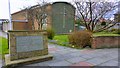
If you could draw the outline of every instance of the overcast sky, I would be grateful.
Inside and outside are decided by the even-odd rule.
[[[11,13],[14,13],[14,12],[20,11],[21,9],[23,9],[23,8],[28,6],[36,5],[38,2],[43,1],[43,0],[10,0],[10,11],[11,11]],[[9,5],[8,5],[8,0],[0,0],[0,19],[9,19],[9,9],[8,8]],[[56,2],[56,1],[66,1],[66,2],[72,2],[73,0],[44,0],[48,2]],[[99,1],[99,0],[95,0],[95,1]],[[82,1],[85,1],[85,0],[82,0]],[[107,1],[110,1],[110,0],[107,0]],[[111,1],[114,1],[114,0],[111,0]],[[120,0],[117,0],[117,1],[120,1]],[[77,0],[78,1],[78,0]],[[93,0],[92,0],[93,1]],[[101,0],[100,0],[101,1]],[[103,1],[104,1],[104,0]]]
[[[39,2],[44,0],[10,0],[10,7],[11,11],[10,9],[11,13],[13,13],[19,11],[25,7],[35,5]],[[0,0],[0,19],[9,19],[9,12],[8,5],[9,7],[8,3],[8,0]],[[70,2],[73,0],[46,0],[45,1],[50,2],[63,1]]]

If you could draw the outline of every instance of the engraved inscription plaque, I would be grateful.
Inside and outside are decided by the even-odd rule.
[[[38,50],[43,50],[44,49],[43,42],[43,37],[41,36],[16,36],[16,48],[17,52],[26,52]]]

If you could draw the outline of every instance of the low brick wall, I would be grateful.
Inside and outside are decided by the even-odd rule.
[[[120,36],[97,36],[95,37],[94,35],[92,43],[92,48],[115,48],[120,47]]]

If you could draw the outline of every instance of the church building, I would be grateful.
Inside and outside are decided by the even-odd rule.
[[[55,2],[51,4],[46,4],[42,6],[44,9],[44,10],[43,14],[45,18],[41,19],[40,18],[41,22],[39,23],[37,22],[39,21],[34,18],[30,18],[32,17],[32,12],[31,12],[26,9],[13,13],[12,16],[13,30],[46,30],[48,28],[52,28],[55,32],[57,34],[66,34],[70,32],[74,31],[75,27],[74,28],[75,16],[75,7],[69,3],[65,2]],[[40,9],[38,10],[42,12],[41,9],[43,8],[39,8],[38,5],[34,5],[36,6],[29,7],[33,9],[33,11],[36,9]],[[36,13],[35,11],[34,14]],[[40,16],[39,14],[38,16]]]

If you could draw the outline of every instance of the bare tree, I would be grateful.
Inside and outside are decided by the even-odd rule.
[[[38,3],[37,5],[27,8],[27,13],[28,21],[32,23],[32,30],[35,30],[35,24],[39,25],[38,26],[38,30],[42,30],[42,27],[45,22],[45,18],[47,17],[47,13],[45,9],[46,5],[46,2],[41,2],[43,3]]]
[[[117,23],[112,23],[114,22],[110,20],[105,22],[107,22],[107,24],[98,28],[95,27],[99,24],[99,20],[102,18],[104,18],[104,16],[108,13],[112,11],[116,8],[116,4],[112,2],[93,2],[91,1],[87,2],[83,2],[75,1],[75,5],[77,9],[77,13],[76,17],[83,20],[82,21],[82,22],[86,28],[88,30],[92,32],[98,32],[108,29],[116,24]]]

